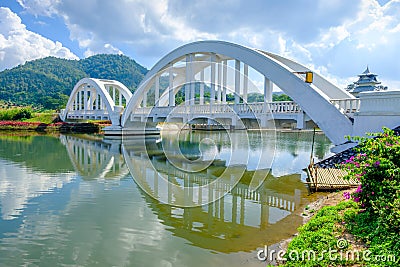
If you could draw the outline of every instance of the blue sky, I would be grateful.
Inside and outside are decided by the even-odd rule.
[[[225,40],[269,51],[289,57],[319,72],[338,85],[343,86],[355,80],[368,64],[371,71],[377,73],[382,83],[392,89],[400,89],[400,0],[387,1],[383,0],[286,0],[192,0],[62,0],[0,0],[0,70],[13,67],[33,59],[49,56],[54,56],[72,59],[84,58],[99,53],[119,53],[127,55],[149,69],[164,55],[173,49],[192,41],[211,39]]]

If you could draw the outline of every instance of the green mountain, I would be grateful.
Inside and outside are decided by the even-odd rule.
[[[27,62],[12,69],[0,72],[0,100],[13,104],[20,105],[31,105],[35,108],[56,109],[63,108],[66,104],[70,94],[75,84],[81,79],[86,77],[118,80],[128,87],[130,90],[134,91],[148,70],[128,57],[122,55],[100,54],[85,59],[77,60],[69,60],[52,57],[45,58]]]

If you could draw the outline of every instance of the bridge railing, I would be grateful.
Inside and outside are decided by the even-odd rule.
[[[282,101],[278,102],[270,102],[265,104],[261,102],[256,103],[240,104],[234,105],[230,105],[233,110],[240,114],[249,113],[257,113],[257,114],[270,112],[273,113],[297,113],[301,112],[301,109],[295,102],[291,101]]]
[[[132,113],[139,115],[146,115],[150,113],[152,109],[152,107],[140,107],[133,110],[135,111]]]
[[[278,102],[272,102],[268,103],[270,110],[273,113],[297,113],[301,112],[301,109],[299,105],[298,105],[293,101],[280,101]]]
[[[106,110],[71,110],[73,111],[68,111],[68,115],[101,115],[108,114],[108,111]]]
[[[139,107],[132,112],[132,115],[155,115],[156,112],[158,117],[163,114],[208,114],[212,113],[225,114],[229,113],[246,114],[252,114],[250,113],[260,114],[269,112],[274,113],[300,113],[302,110],[299,105],[292,101],[280,101],[278,102],[270,102],[265,104],[261,102],[254,103],[224,104],[216,103],[212,105],[208,104],[198,105],[184,105],[173,107],[166,106],[158,107]],[[352,115],[360,110],[360,99],[331,99],[329,102],[344,113]],[[68,118],[80,116],[103,116],[108,115],[107,110],[72,110],[68,111]]]
[[[331,99],[330,101],[333,105],[344,113],[348,114],[352,114],[359,111],[360,107],[360,99],[356,98],[357,99],[350,98],[348,99]]]
[[[68,112],[65,119],[89,119],[98,120],[98,119],[102,120],[109,119],[109,114],[107,110],[71,110],[73,111],[68,111]],[[64,113],[63,115],[62,113],[63,117],[65,113],[67,111],[63,111]]]
[[[133,113],[135,115],[153,115],[157,112],[157,115],[166,114],[208,114],[213,113],[224,114],[229,113],[246,114],[250,114],[254,113],[258,114],[270,112],[273,113],[297,113],[301,112],[301,108],[293,101],[281,101],[279,102],[274,102],[266,103],[260,102],[254,103],[226,104],[222,104],[216,103],[212,105],[208,104],[198,105],[184,105],[173,107],[166,106],[156,107],[140,107],[134,110]]]

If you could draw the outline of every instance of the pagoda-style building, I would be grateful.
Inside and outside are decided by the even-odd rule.
[[[376,91],[387,90],[387,86],[382,86],[380,82],[376,78],[378,75],[371,73],[368,67],[368,65],[366,69],[362,74],[357,75],[359,77],[358,81],[348,85],[346,89],[348,91],[352,94],[357,97],[359,93],[363,92],[372,91]]]

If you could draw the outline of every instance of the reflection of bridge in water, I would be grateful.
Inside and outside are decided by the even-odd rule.
[[[140,172],[139,176],[144,177],[140,180],[146,188],[151,190],[155,196],[163,194],[168,195],[168,199],[178,198],[183,196],[172,196],[175,192],[171,191],[163,192],[167,187],[159,187],[165,182],[164,178],[166,177],[176,183],[186,183],[187,191],[184,196],[192,199],[186,200],[197,205],[201,204],[200,200],[205,192],[199,191],[197,197],[197,202],[194,198],[194,190],[195,186],[210,186],[206,188],[208,202],[213,202],[221,198],[220,193],[229,191],[233,194],[248,200],[266,202],[269,206],[283,209],[289,211],[293,211],[300,205],[300,194],[297,190],[294,195],[278,193],[264,186],[259,190],[250,190],[248,185],[244,180],[251,180],[246,178],[251,177],[254,172],[250,171],[245,172],[241,181],[231,190],[232,183],[223,179],[219,179],[218,173],[221,173],[223,168],[212,166],[203,172],[193,173],[182,171],[167,162],[169,161],[155,159],[151,160],[151,164],[144,164],[142,155],[135,156],[134,154],[130,154],[128,166],[132,163],[131,167],[135,168]],[[264,175],[267,176],[267,184],[275,181],[276,178],[269,174],[269,170],[263,170]],[[235,167],[231,173],[234,174],[236,170],[240,175],[241,167]],[[209,183],[216,181],[212,185]]]
[[[119,151],[119,144],[107,143],[92,138],[90,139],[86,139],[75,136],[61,135],[60,139],[67,149],[68,154],[76,172],[81,175],[85,179],[102,179],[111,178],[115,179],[118,178],[120,179],[124,177],[129,173],[124,160]]]
[[[197,207],[176,207],[150,200],[149,204],[163,222],[168,225],[173,233],[190,241],[193,245],[222,252],[243,251],[253,250],[257,246],[266,243],[275,243],[282,239],[281,233],[284,226],[285,231],[294,233],[297,227],[302,219],[294,213],[301,205],[301,190],[296,188],[287,192],[279,192],[279,186],[283,186],[288,181],[299,180],[299,177],[289,176],[277,179],[271,176],[267,178],[265,183],[255,191],[250,191],[248,184],[240,182],[227,194],[223,194],[231,185],[218,178],[217,183],[198,192],[198,194],[193,193],[193,186],[208,184],[218,177],[208,170],[203,173],[195,175],[178,170],[164,161],[153,160],[156,173],[152,166],[144,165],[142,157],[131,155],[130,160],[133,168],[141,167],[139,176],[146,175],[138,182],[145,191],[152,190],[155,195],[163,194],[167,195],[168,199],[189,198],[191,203],[206,195],[210,203]],[[178,191],[169,190],[168,186],[162,186],[165,182],[163,175],[168,175],[168,181],[175,183],[185,183],[188,187]],[[278,233],[273,237],[271,233]]]
[[[101,140],[89,139],[73,136],[61,136],[61,140],[66,147],[76,171],[84,178],[126,178],[129,169],[136,183],[141,187],[143,195],[150,208],[155,212],[160,220],[174,235],[184,238],[196,246],[221,252],[250,251],[265,244],[273,244],[295,233],[302,220],[297,211],[305,204],[302,198],[306,193],[306,188],[302,182],[299,175],[290,175],[277,178],[269,174],[267,169],[262,171],[268,177],[258,189],[253,191],[249,189],[249,179],[254,172],[245,170],[242,179],[232,188],[231,180],[223,179],[218,179],[223,171],[227,169],[220,161],[204,170],[194,173],[186,172],[175,167],[157,150],[158,146],[154,139],[146,142],[146,149],[155,153],[149,155],[143,149],[143,141],[130,140],[122,145],[116,141],[112,143],[107,143]],[[179,207],[165,204],[150,197],[150,195],[175,203],[180,201],[192,205],[207,203],[201,206],[191,207]],[[237,166],[229,171],[230,177],[243,171],[243,167]],[[172,189],[171,184],[180,185]]]

